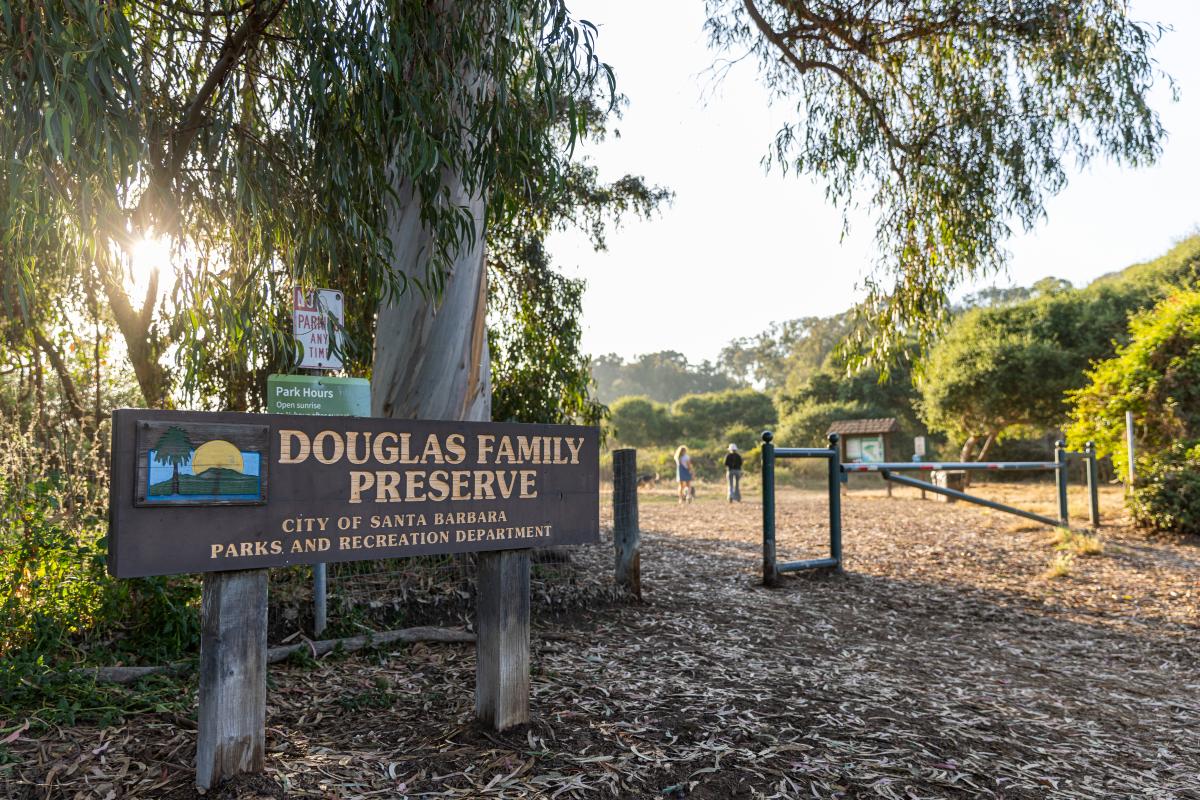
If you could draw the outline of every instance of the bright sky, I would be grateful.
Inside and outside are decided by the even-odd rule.
[[[586,280],[584,351],[596,354],[614,352],[626,357],[662,350],[680,350],[692,360],[713,359],[730,339],[759,332],[771,321],[841,312],[862,295],[856,290],[871,263],[872,225],[866,216],[855,218],[850,235],[842,242],[840,212],[826,203],[821,189],[807,177],[765,172],[760,163],[789,108],[769,106],[754,64],[743,61],[718,83],[711,69],[718,56],[706,46],[703,0],[577,0],[571,11],[600,26],[599,53],[616,71],[619,90],[630,98],[618,138],[585,150],[607,180],[630,172],[675,190],[675,203],[651,222],[631,222],[609,236],[609,251],[594,254],[581,234],[554,235],[549,245],[560,269]],[[1028,285],[1050,274],[1081,285],[1102,274],[1155,257],[1200,225],[1200,203],[1196,203],[1196,180],[1200,175],[1200,4],[1188,0],[1134,0],[1135,16],[1173,26],[1154,51],[1162,67],[1177,80],[1182,99],[1172,105],[1164,85],[1151,98],[1171,135],[1158,165],[1133,171],[1100,162],[1073,176],[1069,187],[1047,204],[1048,222],[1012,240],[1010,272],[995,279],[997,285]]]

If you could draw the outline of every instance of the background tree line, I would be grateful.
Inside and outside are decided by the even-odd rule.
[[[1158,259],[1103,276],[1080,290],[1060,279],[1046,278],[1029,287],[987,289],[969,296],[954,308],[950,323],[925,352],[911,340],[885,375],[875,368],[853,369],[838,346],[857,324],[852,313],[777,323],[757,335],[732,341],[715,364],[692,365],[675,358],[658,384],[644,366],[662,362],[663,353],[643,356],[626,365],[609,356],[594,373],[601,390],[614,393],[624,386],[637,386],[642,396],[622,398],[611,405],[615,441],[643,447],[670,447],[681,442],[716,448],[724,438],[741,446],[766,422],[777,425],[777,441],[798,446],[819,446],[831,421],[851,418],[896,417],[902,430],[894,440],[898,459],[912,456],[911,437],[926,434],[937,456],[948,459],[1042,459],[1050,456],[1053,441],[1067,431],[1075,448],[1092,439],[1121,466],[1125,408],[1145,419],[1138,431],[1147,453],[1146,469],[1155,472],[1155,454],[1178,442],[1172,464],[1194,458],[1188,444],[1199,436],[1192,426],[1190,370],[1200,357],[1179,325],[1197,325],[1187,292],[1200,287],[1200,236],[1190,236]],[[680,397],[678,387],[719,380],[742,388]],[[740,420],[721,415],[731,398],[739,398]],[[1160,302],[1173,323],[1146,321]],[[699,413],[711,420],[707,424],[690,416]],[[1152,328],[1159,344],[1147,344]],[[637,384],[624,375],[638,375]]]

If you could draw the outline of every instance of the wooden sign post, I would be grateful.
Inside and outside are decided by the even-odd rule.
[[[213,573],[204,575],[201,610],[201,652],[198,695],[199,705],[196,768],[196,785],[207,790],[224,779],[245,772],[261,772],[264,766],[267,647],[267,608],[268,574],[266,568],[242,571]]]
[[[529,721],[530,666],[529,661],[529,629],[530,559],[528,550],[480,553],[477,564],[476,717],[500,731]]]
[[[240,772],[261,770],[264,759],[267,567],[479,551],[477,715],[500,730],[529,720],[529,548],[592,543],[599,541],[598,430],[590,427],[160,411],[125,409],[114,412],[108,566],[114,577],[129,577],[204,572],[197,785],[205,789]]]

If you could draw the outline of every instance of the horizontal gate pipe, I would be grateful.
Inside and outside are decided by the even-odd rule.
[[[945,462],[941,463],[923,462],[890,462],[888,463],[854,463],[842,464],[842,471],[847,472],[919,471],[952,470],[1053,470],[1066,466],[1061,462]]]
[[[800,570],[824,568],[839,568],[839,560],[835,558],[822,558],[820,559],[814,559],[788,562],[778,563],[776,569],[780,572],[800,571]]]
[[[833,450],[822,448],[787,448],[777,447],[773,449],[775,458],[785,457],[796,458],[831,458],[833,454]]]
[[[965,501],[1025,518],[1042,523],[1051,527],[1064,527],[1063,523],[1057,520],[959,491],[926,483],[912,478],[892,474],[888,471],[881,471],[881,476],[886,480]]]

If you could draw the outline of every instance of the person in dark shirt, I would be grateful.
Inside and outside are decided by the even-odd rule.
[[[727,454],[723,462],[727,470],[728,498],[729,503],[741,502],[740,487],[740,480],[742,472],[743,460],[735,444],[729,444]]]

